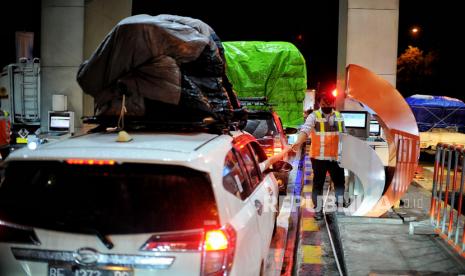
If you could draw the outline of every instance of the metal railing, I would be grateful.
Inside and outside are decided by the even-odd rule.
[[[465,218],[462,211],[464,191],[465,161],[464,162],[465,148],[462,146],[451,145],[439,143],[437,146],[434,167],[432,192],[430,214],[430,220],[434,228],[434,231],[465,258]],[[460,186],[458,185],[460,180]]]

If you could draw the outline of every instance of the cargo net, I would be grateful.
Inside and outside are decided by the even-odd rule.
[[[77,81],[85,93],[94,97],[95,107],[95,117],[85,118],[85,122],[96,123],[104,125],[115,125],[121,114],[124,95],[126,126],[134,125],[161,128],[173,128],[189,126],[228,130],[237,128],[247,115],[241,105],[225,73],[225,64],[224,51],[220,40],[213,30],[205,23],[196,19],[171,15],[136,15],[125,19],[118,23],[106,37],[91,57],[80,66],[77,77]]]

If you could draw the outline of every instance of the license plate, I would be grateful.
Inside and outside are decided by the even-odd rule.
[[[103,267],[86,267],[80,266],[73,264],[60,265],[52,264],[48,264],[48,276],[134,276],[134,273],[132,269],[123,267],[113,267],[109,268]]]

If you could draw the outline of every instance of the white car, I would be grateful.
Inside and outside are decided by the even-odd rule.
[[[259,165],[267,157],[254,137],[241,131],[221,135],[205,133],[131,133],[133,140],[125,143],[116,142],[116,133],[95,133],[41,145],[35,150],[23,149],[13,152],[6,161],[0,185],[0,275],[98,276],[159,275],[259,275],[263,272],[275,223],[278,189],[276,180],[271,171],[260,172]]]

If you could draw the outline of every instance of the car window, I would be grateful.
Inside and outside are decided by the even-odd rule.
[[[250,145],[252,154],[254,157],[254,158],[258,164],[266,160],[267,158],[267,157],[261,146],[256,142],[252,142],[248,145]]]
[[[103,234],[126,234],[177,231],[202,228],[206,225],[218,225],[218,214],[209,174],[181,166],[127,163],[111,165],[70,165],[65,162],[49,161],[17,161],[9,163],[5,171],[4,179],[0,184],[0,220],[23,225],[59,231],[70,231],[86,233],[98,231]]]
[[[262,138],[266,136],[273,136],[277,135],[278,132],[276,127],[272,119],[268,119],[249,119],[244,130],[248,132],[257,138]]]
[[[226,190],[234,195],[239,198],[243,199],[247,198],[250,193],[250,190],[247,178],[245,176],[235,155],[232,151],[229,151],[225,159],[225,164],[223,170],[223,185]]]
[[[261,180],[261,172],[255,158],[250,149],[249,146],[247,146],[240,149],[240,155],[244,163],[244,165],[249,176],[250,182],[253,190],[256,186],[258,186]]]

